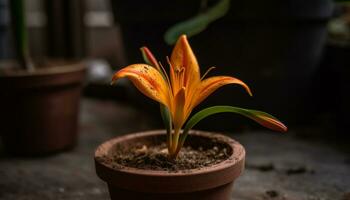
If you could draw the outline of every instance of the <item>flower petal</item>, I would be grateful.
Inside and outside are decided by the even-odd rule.
[[[161,72],[161,70],[156,58],[154,56],[151,52],[147,47],[144,47],[140,48],[143,58],[146,62],[146,63],[155,67]]]
[[[227,76],[215,76],[206,79],[202,81],[194,94],[190,105],[189,104],[190,108],[193,108],[201,102],[211,94],[219,88],[225,85],[230,84],[238,84],[244,87],[251,97],[253,95],[252,94],[248,86],[242,81],[233,77]]]
[[[129,78],[133,83],[137,89],[145,95],[152,99],[161,103],[170,108],[169,92],[169,88],[166,82],[160,73],[157,69],[149,65],[143,64],[133,64],[122,69],[115,73],[112,79],[112,83],[116,82],[119,79],[125,77]]]
[[[184,87],[179,90],[179,91],[176,95],[174,101],[175,106],[174,107],[175,109],[171,112],[173,113],[173,117],[174,129],[180,129],[186,120],[185,117],[186,113],[185,112],[185,102],[186,104],[185,94],[186,92]]]
[[[183,67],[184,69],[184,77],[183,82],[181,85],[185,87],[190,90],[200,81],[200,71],[197,60],[187,40],[187,39],[186,35],[182,35],[178,40],[172,52],[172,54],[170,60],[172,67],[174,71],[180,71]],[[171,74],[172,84],[174,84],[174,78]]]

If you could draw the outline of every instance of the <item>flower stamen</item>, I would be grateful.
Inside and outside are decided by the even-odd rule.
[[[170,89],[171,87],[171,83],[166,71],[165,70],[162,64],[160,63],[162,62],[158,62],[161,69],[162,70],[166,80],[169,87]],[[172,94],[173,96],[173,93]]]
[[[212,66],[214,67],[210,67],[204,74],[201,78],[201,80],[203,80],[209,72],[216,68],[217,67]]]

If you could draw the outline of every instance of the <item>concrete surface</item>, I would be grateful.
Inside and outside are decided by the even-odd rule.
[[[146,130],[154,126],[151,118],[134,108],[108,101],[84,99],[82,105],[79,145],[74,150],[49,157],[33,158],[12,158],[2,152],[0,156],[0,200],[103,200],[108,199],[108,192],[106,186],[96,175],[94,170],[93,155],[94,149],[102,142],[117,135],[137,131]],[[287,134],[283,134],[267,132],[248,132],[231,136],[240,141],[247,149],[246,169],[244,173],[235,184],[232,199],[239,200],[350,200],[350,156],[323,142],[311,142],[295,138],[292,131]]]

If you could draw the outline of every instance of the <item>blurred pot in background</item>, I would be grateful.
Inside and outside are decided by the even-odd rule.
[[[52,41],[48,43],[52,48],[48,48],[53,55],[57,57],[63,56],[59,59],[43,59],[44,61],[33,59],[30,51],[27,34],[27,28],[25,24],[25,8],[24,1],[19,0],[8,1],[11,15],[11,25],[13,36],[13,45],[15,48],[15,58],[10,62],[1,62],[0,71],[0,105],[1,111],[0,118],[1,122],[0,131],[3,144],[8,152],[20,155],[40,155],[52,153],[68,149],[74,147],[77,141],[78,125],[78,116],[80,97],[85,71],[85,65],[81,62],[71,62],[68,60],[78,60],[74,56],[78,54],[73,48],[68,51],[63,49],[60,51],[51,51],[56,48],[55,43],[58,36],[49,33],[46,37]],[[50,27],[61,27],[65,37],[76,32],[74,23],[65,18],[66,23],[60,24],[56,23],[49,18],[48,23]],[[75,1],[68,6],[63,6],[61,11],[79,13],[80,10],[69,9],[81,1]],[[60,11],[59,1],[54,1],[55,5],[45,11],[50,14],[52,10]],[[73,42],[74,38],[65,42]],[[64,52],[64,56],[59,54]]]
[[[291,124],[299,124],[307,122],[311,117],[313,113],[315,98],[311,90],[324,45],[326,41],[326,24],[332,14],[333,4],[331,0],[296,0],[278,1],[268,0],[266,1],[231,1],[228,12],[208,25],[201,33],[190,38],[190,42],[195,49],[203,71],[214,65],[218,68],[212,73],[221,74],[228,74],[240,77],[249,84],[253,91],[254,97],[254,102],[258,102],[259,108],[266,110],[278,116],[284,116],[283,120]],[[141,57],[137,49],[142,46],[151,46],[158,52],[162,52],[162,55],[155,55],[159,58],[165,58],[169,53],[169,47],[158,38],[163,38],[166,31],[176,23],[187,20],[197,13],[203,14],[222,1],[203,1],[199,0],[193,1],[172,1],[168,2],[152,0],[147,2],[131,1],[117,1],[112,2],[116,22],[120,24],[122,32],[127,56],[130,62],[142,62]],[[211,105],[215,104],[217,100],[221,99],[220,103],[234,102],[241,105],[251,106],[251,99],[240,91],[230,88],[206,102]],[[225,117],[220,117],[214,121],[219,125],[224,123],[229,124],[233,127],[238,125],[230,123]],[[227,102],[222,102],[223,98]]]
[[[320,79],[321,81],[321,86],[319,90],[319,95],[320,99],[324,99],[319,107],[324,111],[333,114],[333,119],[336,125],[337,131],[342,137],[349,137],[347,124],[348,114],[350,111],[350,96],[348,92],[350,89],[350,59],[349,61],[350,53],[350,3],[346,1],[343,1],[336,4],[335,15],[336,15],[330,22],[328,26],[328,41],[321,67]]]
[[[85,67],[83,63],[52,62],[44,65],[44,68],[38,68],[31,72],[23,70],[12,70],[0,73],[0,108],[1,112],[0,117],[1,124],[0,131],[5,148],[8,152],[19,155],[39,155],[52,153],[72,148],[77,142],[79,104],[83,80],[85,72]]]

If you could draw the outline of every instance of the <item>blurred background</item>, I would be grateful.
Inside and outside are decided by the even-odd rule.
[[[291,127],[309,124],[323,124],[324,121],[340,129],[343,123],[336,124],[346,118],[345,114],[349,109],[346,104],[347,75],[346,56],[348,40],[347,2],[335,4],[329,0],[315,0],[306,2],[294,0],[286,2],[273,1],[249,3],[231,2],[229,11],[222,17],[213,22],[198,34],[190,38],[190,42],[198,58],[203,72],[211,66],[215,66],[214,74],[229,74],[244,80],[253,89],[254,97],[250,98],[240,89],[232,87],[224,88],[222,92],[218,92],[205,104],[226,104],[258,108],[274,114]],[[140,105],[140,109],[146,109],[152,101],[133,97],[133,89],[125,85],[125,91],[107,86],[113,72],[123,66],[137,62],[143,62],[139,47],[148,46],[160,61],[165,63],[165,57],[171,53],[172,46],[164,42],[164,34],[172,26],[210,8],[217,1],[184,1],[144,3],[138,2],[136,7],[133,2],[109,1],[59,1],[27,0],[25,10],[31,56],[36,60],[51,58],[86,60],[89,67],[87,83],[84,92],[87,96],[112,98],[117,101],[124,100]],[[11,34],[10,17],[7,0],[1,0],[0,60],[15,59],[15,50]],[[233,128],[241,125],[239,118],[237,124],[228,123],[226,128]],[[211,120],[226,123],[227,116]],[[119,95],[121,90],[126,95]]]
[[[73,157],[59,159],[76,159],[88,165],[88,161],[82,159],[89,156],[99,142],[119,134],[154,128],[163,128],[159,115],[158,104],[140,94],[126,79],[113,86],[109,85],[113,72],[129,64],[143,62],[139,48],[146,45],[164,65],[172,49],[171,39],[178,32],[190,33],[189,41],[198,59],[202,73],[212,66],[217,67],[209,75],[231,75],[242,80],[251,87],[254,97],[249,97],[240,87],[228,86],[216,92],[194,111],[213,105],[229,105],[266,111],[275,116],[287,125],[295,143],[302,142],[319,141],[321,148],[332,146],[344,154],[347,160],[345,169],[349,167],[349,131],[347,127],[350,109],[350,2],[331,0],[269,0],[263,1],[215,0],[169,1],[153,0],[145,1],[73,0],[23,0],[23,18],[12,10],[20,7],[9,0],[0,0],[0,116],[3,158],[0,164],[0,180],[11,167],[14,177],[18,176],[8,153],[36,155],[62,151],[74,147],[80,137],[78,150],[72,150]],[[212,117],[198,125],[197,129],[247,134],[264,130],[250,120],[228,114]],[[21,199],[8,194],[26,194],[14,189],[19,185],[8,176],[0,185],[0,199]],[[340,180],[339,194],[333,189],[322,198],[316,195],[314,199],[330,199],[335,193],[339,197],[349,195],[349,186]],[[37,69],[20,69],[28,56]],[[45,72],[46,66],[53,66],[60,76],[52,75],[57,72]],[[103,196],[104,192],[91,181],[97,195]],[[243,194],[240,199],[256,199],[245,196],[248,191],[238,189]],[[248,145],[255,146],[254,142],[241,135]],[[66,193],[65,186],[57,186],[58,192]],[[28,194],[42,187],[34,184]],[[56,199],[54,194],[48,193],[45,199]],[[350,179],[349,171],[344,171],[339,177],[346,175]],[[65,199],[80,199],[75,194]],[[23,27],[17,25],[24,18]],[[36,163],[27,167],[36,169]],[[33,199],[42,199],[39,193]],[[74,157],[75,153],[83,156],[79,158]],[[69,139],[62,137],[64,131]],[[227,3],[221,8],[218,3]],[[33,144],[27,144],[28,140],[33,140]],[[297,157],[302,164],[304,158]],[[53,132],[48,137],[45,132]],[[334,152],[329,156],[340,155]],[[28,44],[25,49],[22,44]],[[67,182],[74,185],[79,183]]]

